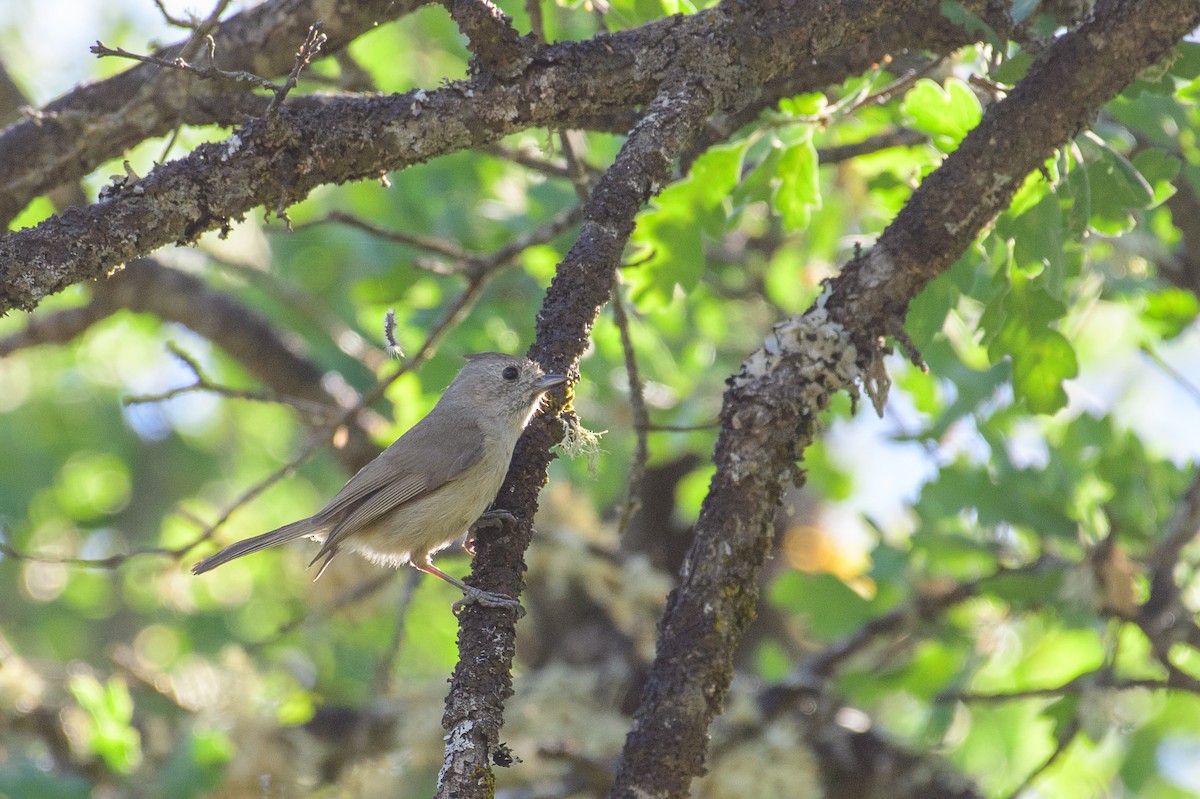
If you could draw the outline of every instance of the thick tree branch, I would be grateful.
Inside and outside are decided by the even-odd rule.
[[[650,102],[663,78],[675,71],[719,75],[724,65],[729,78],[715,78],[710,86],[717,108],[735,111],[757,96],[757,88],[796,71],[805,74],[829,52],[879,43],[901,44],[895,30],[914,31],[908,44],[944,40],[956,30],[940,14],[935,0],[901,0],[880,4],[861,1],[830,4],[820,15],[795,4],[742,10],[740,5],[722,6],[688,17],[663,20],[618,34],[545,47],[523,73],[509,83],[457,84],[431,92],[417,91],[398,96],[331,100],[305,111],[283,107],[273,125],[255,119],[224,142],[202,145],[187,157],[158,167],[143,179],[114,188],[100,204],[70,211],[0,239],[0,311],[33,308],[44,296],[74,282],[101,276],[115,265],[169,243],[190,241],[203,231],[222,228],[259,204],[276,211],[304,198],[315,186],[372,177],[450,152],[493,142],[505,135],[531,127],[570,128]]]
[[[763,347],[747,360],[725,394],[714,460],[717,468],[696,527],[696,538],[661,622],[658,651],[611,795],[618,797],[685,797],[692,779],[704,768],[707,725],[722,706],[732,673],[732,655],[755,610],[761,566],[769,548],[776,505],[783,485],[795,474],[795,459],[815,438],[817,417],[838,389],[854,391],[860,381],[881,400],[885,387],[879,363],[882,336],[900,330],[909,302],[931,280],[946,269],[1007,204],[1025,176],[1082,129],[1101,106],[1200,22],[1200,0],[1100,3],[1092,22],[1056,41],[1008,98],[989,107],[982,121],[945,163],[925,180],[870,253],[849,263],[806,314],[780,323]]]
[[[567,373],[578,379],[578,362],[585,349],[592,324],[611,294],[616,272],[639,209],[670,178],[672,162],[711,109],[712,97],[695,83],[660,96],[630,136],[611,168],[603,175],[587,205],[579,238],[558,268],[538,318],[537,337],[528,354],[549,371]],[[460,660],[453,675],[443,724],[450,733],[437,796],[461,798],[491,796],[491,763],[503,763],[504,748],[499,739],[504,702],[512,693],[510,670],[515,649],[515,619],[510,612],[470,605],[462,614],[459,637]],[[531,523],[552,456],[549,450],[562,438],[562,426],[556,414],[545,413],[535,419],[518,444],[510,471],[495,504],[521,520],[498,533],[478,536],[470,583],[517,597],[522,587],[523,555],[532,540]]]
[[[270,100],[224,82],[201,81],[179,72],[144,63],[109,79],[79,86],[26,119],[0,132],[0,221],[4,226],[35,197],[62,183],[76,181],[144,139],[167,134],[179,124],[240,124],[246,114],[262,114]],[[319,19],[326,21],[324,54],[334,54],[380,23],[403,16],[424,4],[424,0],[273,0],[251,8],[220,23],[213,36],[217,66],[228,72],[248,72],[263,76],[286,75],[293,66],[297,47],[304,41],[309,26]],[[190,39],[157,50],[155,56],[169,60],[178,56]]]

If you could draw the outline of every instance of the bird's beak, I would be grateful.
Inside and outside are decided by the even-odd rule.
[[[536,394],[541,394],[568,381],[568,376],[557,374],[547,374],[538,379],[534,386]]]

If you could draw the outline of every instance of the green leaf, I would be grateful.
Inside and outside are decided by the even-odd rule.
[[[788,146],[780,158],[777,169],[780,181],[775,203],[786,227],[791,230],[803,229],[808,224],[811,210],[820,206],[820,190],[818,178],[818,157],[810,137],[806,136],[803,140]]]
[[[1070,161],[1070,170],[1066,181],[1059,184],[1058,191],[1060,199],[1067,208],[1065,223],[1067,231],[1072,238],[1078,240],[1085,234],[1088,228],[1091,215],[1091,188],[1089,175],[1086,165]]]
[[[992,332],[988,348],[988,356],[994,364],[1006,357],[1012,360],[1014,394],[1017,399],[1024,399],[1032,412],[1051,414],[1066,405],[1067,396],[1061,382],[1077,376],[1079,366],[1074,349],[1064,336],[1048,326],[1064,316],[1065,307],[1017,269],[1007,271],[1011,290],[996,302],[1002,305],[1001,313],[992,314],[992,319],[1001,323],[999,329]]]
[[[1079,711],[1079,694],[1071,694],[1059,698],[1052,702],[1042,709],[1041,715],[1052,721],[1054,737],[1057,743],[1064,744],[1074,733],[1077,728],[1076,721]]]
[[[1175,45],[1174,50],[1176,56],[1170,66],[1170,73],[1184,81],[1193,81],[1200,77],[1200,43],[1185,41]]]
[[[982,35],[993,48],[999,51],[1004,50],[1004,42],[992,27],[974,12],[955,0],[943,0],[939,6],[940,13],[948,20],[963,27],[968,33]]]
[[[1176,288],[1166,288],[1144,296],[1145,308],[1141,316],[1161,339],[1168,340],[1176,337],[1193,324],[1200,312],[1200,302],[1194,292]]]
[[[1090,225],[1098,231],[1107,235],[1118,235],[1131,229],[1134,223],[1131,211],[1147,209],[1169,196],[1169,189],[1165,187],[1155,188],[1126,157],[1105,144],[1100,147],[1097,159],[1087,165],[1087,178],[1090,185]],[[1165,175],[1173,175],[1166,156],[1147,156],[1146,165],[1157,173],[1153,176],[1156,181],[1169,180]]]
[[[677,286],[688,292],[698,284],[705,268],[702,233],[706,229],[718,235],[724,232],[727,218],[724,208],[727,196],[737,184],[747,143],[742,141],[710,149],[694,163],[687,179],[675,183],[662,192],[651,207],[640,214],[632,240],[633,244],[649,257],[626,271],[632,298],[643,310],[668,305]]]
[[[748,142],[743,140],[712,147],[692,163],[688,178],[679,185],[691,185],[692,195],[700,207],[707,209],[719,206],[740,180],[743,160]]]
[[[982,107],[978,99],[966,83],[954,77],[946,79],[944,86],[926,78],[919,79],[906,94],[901,107],[915,128],[931,136],[938,147],[945,152],[953,151],[965,135],[978,124],[982,117]]]
[[[826,95],[818,92],[802,94],[789,98],[785,98],[779,102],[779,110],[789,116],[796,116],[811,117],[821,112],[827,107],[828,103]]]
[[[830,640],[849,633],[873,616],[872,603],[860,596],[836,576],[824,573],[810,574],[794,571],[789,571],[782,574],[771,583],[767,593],[768,601],[782,610],[804,617],[807,627],[816,638]]]
[[[1064,299],[1068,280],[1077,276],[1083,266],[1083,250],[1069,234],[1063,211],[1064,200],[1056,193],[1045,193],[1037,203],[1019,215],[1005,214],[996,221],[996,231],[998,235],[1012,242],[1012,264],[1030,276],[1044,273],[1041,284],[1055,299]]]
[[[88,730],[88,745],[91,751],[100,756],[111,770],[118,773],[130,773],[141,763],[140,734],[131,725],[133,713],[133,704],[125,682],[116,676],[102,686],[95,677],[87,674],[73,676],[67,686],[82,709],[87,712],[90,722]]]
[[[1008,58],[997,67],[990,72],[992,79],[998,82],[1012,86],[1025,77],[1032,62],[1032,57],[1029,53],[1021,51]]]
[[[1134,158],[1130,167],[1140,174],[1153,193],[1147,208],[1152,208],[1159,205],[1175,193],[1176,189],[1172,182],[1180,172],[1182,160],[1157,149],[1146,149],[1139,152]]]

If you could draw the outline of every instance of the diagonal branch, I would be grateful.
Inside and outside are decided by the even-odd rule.
[[[709,82],[716,109],[735,110],[757,96],[755,88],[792,72],[828,81],[829,71],[811,65],[838,48],[848,48],[866,58],[881,55],[872,48],[968,41],[969,35],[946,22],[934,0],[892,0],[886,3],[839,3],[815,20],[801,4],[764,5],[759,13],[732,3],[687,17],[661,20],[620,34],[545,47],[534,62],[509,83],[454,84],[432,92],[418,91],[387,97],[339,98],[281,110],[274,124],[254,119],[224,142],[202,145],[186,158],[161,165],[141,180],[112,187],[102,203],[70,211],[0,239],[0,311],[33,308],[44,296],[74,282],[99,277],[115,266],[166,244],[191,241],[203,231],[223,228],[260,204],[274,211],[301,200],[318,185],[369,178],[444,154],[494,142],[508,134],[533,127],[577,128],[585,121],[621,113],[653,100],[662,80],[676,72],[716,76]],[[0,163],[10,154],[0,138]],[[104,137],[98,129],[88,140]]]
[[[239,125],[245,114],[262,114],[269,100],[223,82],[199,81],[175,70],[162,74],[158,65],[142,64],[105,80],[81,85],[24,120],[0,132],[0,216],[4,226],[35,197],[63,183],[74,182],[141,141],[169,133],[178,123]],[[425,0],[371,0],[339,4],[335,12],[326,0],[270,0],[223,21],[212,34],[217,63],[223,71],[285,76],[294,64],[296,43],[304,41],[308,27],[319,18],[326,19],[324,52],[332,55],[381,23],[408,14],[423,5]],[[180,55],[190,39],[160,49],[153,55],[169,61]],[[143,88],[154,79],[159,82],[151,95],[140,96]]]
[[[640,207],[671,177],[672,162],[711,109],[711,96],[692,84],[660,95],[630,136],[611,167],[600,180],[586,207],[580,236],[558,268],[538,318],[537,337],[528,355],[550,371],[578,376],[578,362],[585,349],[592,324],[611,295],[617,269]],[[460,659],[453,676],[442,725],[450,732],[437,797],[488,797],[492,762],[502,763],[506,751],[499,739],[504,701],[512,694],[511,667],[515,649],[515,623],[512,613],[471,605],[462,613],[459,637]],[[521,520],[498,533],[479,535],[470,583],[517,597],[522,586],[523,556],[532,539],[531,523],[552,457],[550,450],[563,436],[557,414],[545,413],[535,419],[518,444],[513,463],[495,505]]]
[[[611,793],[613,797],[684,797],[693,778],[704,770],[707,725],[720,710],[732,675],[732,655],[755,612],[761,569],[771,541],[775,509],[784,484],[796,474],[796,457],[815,439],[817,418],[835,392],[880,378],[881,336],[900,331],[907,305],[927,283],[947,268],[1008,203],[1024,177],[1086,126],[1098,108],[1200,22],[1200,0],[1100,3],[1091,23],[1058,39],[1009,97],[990,106],[981,123],[919,188],[870,253],[849,263],[806,314],[782,322],[730,381],[721,412],[722,427],[714,455],[717,471],[701,510],[693,543],[660,624],[658,649]]]

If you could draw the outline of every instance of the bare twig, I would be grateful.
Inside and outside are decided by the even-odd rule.
[[[132,405],[163,402],[184,394],[198,392],[209,392],[231,399],[236,399],[284,404],[294,408],[310,419],[318,421],[328,418],[338,410],[336,407],[313,401],[279,394],[275,392],[238,389],[215,383],[205,376],[196,360],[182,349],[174,342],[168,342],[167,349],[192,372],[194,379],[192,383],[155,394],[129,395],[123,398],[124,405]]]
[[[189,14],[187,19],[173,16],[166,8],[163,0],[153,0],[163,18],[169,25],[189,30],[194,30],[200,25],[200,21],[193,15]]]
[[[309,606],[300,615],[281,626],[265,638],[245,644],[249,649],[259,649],[273,644],[298,629],[309,626],[319,620],[330,617],[341,609],[365,600],[390,584],[401,572],[397,570],[385,569],[365,581],[354,585],[337,596],[333,601],[322,607]]]
[[[328,38],[323,29],[324,25],[323,20],[318,20],[309,28],[306,38],[297,51],[294,64],[288,76],[283,85],[275,89],[275,95],[268,106],[266,115],[270,118],[274,118],[280,105],[284,100],[289,92],[296,86],[300,73],[318,54]]]
[[[154,547],[139,548],[123,553],[119,553],[103,558],[90,558],[68,557],[24,552],[15,548],[2,537],[0,537],[0,554],[17,561],[64,565],[89,568],[116,569],[132,558],[151,555],[168,557],[177,559],[184,556],[188,551],[201,541],[197,540],[176,548]]]
[[[541,4],[541,0],[525,0],[525,8],[530,20],[531,35],[536,43],[545,43],[545,34]]]
[[[1163,358],[1149,343],[1141,345],[1141,352],[1150,360],[1165,374],[1196,401],[1200,403],[1200,388],[1187,377]]]
[[[1046,759],[1024,779],[1020,785],[1010,793],[1008,799],[1016,799],[1034,784],[1036,780],[1055,764],[1074,741],[1081,729],[1081,724],[1077,716],[1069,721],[1067,728],[1056,735],[1057,740],[1056,747]]]
[[[647,432],[691,432],[703,430],[715,429],[720,426],[719,422],[713,421],[714,422],[692,425],[664,425],[648,423],[638,428]]]
[[[817,152],[819,163],[826,165],[840,163],[864,155],[896,147],[909,147],[929,142],[929,137],[917,131],[904,128],[899,128],[893,131],[875,135],[856,143],[819,148]]]
[[[87,305],[46,314],[30,316],[24,328],[0,339],[0,358],[23,349],[44,344],[61,344],[69,342],[98,322],[109,317],[119,309],[106,303],[92,301]]]
[[[512,162],[550,177],[561,178],[572,180],[574,176],[571,167],[565,162],[542,157],[525,149],[520,149],[497,143],[479,147],[478,151]],[[594,176],[600,173],[592,167],[588,166],[589,173]]]
[[[1117,678],[1110,676],[1107,665],[1103,668],[1078,676],[1061,685],[991,693],[964,691],[949,691],[938,694],[933,700],[940,703],[957,702],[980,704],[994,704],[1033,699],[1052,699],[1070,695],[1078,695],[1089,689],[1102,689],[1121,691],[1138,689],[1151,690],[1185,690],[1196,692],[1169,679],[1137,678]]]
[[[1146,561],[1150,572],[1150,593],[1134,620],[1150,640],[1154,656],[1167,670],[1169,679],[1184,687],[1200,686],[1200,681],[1178,668],[1171,659],[1171,650],[1177,642],[1185,642],[1194,648],[1200,649],[1200,629],[1193,617],[1194,613],[1183,605],[1180,588],[1175,577],[1175,569],[1185,546],[1200,533],[1200,473],[1198,473],[1166,523],[1164,536]]]
[[[617,525],[618,533],[623,533],[634,515],[640,507],[640,492],[648,455],[647,430],[649,422],[644,395],[644,390],[634,349],[629,331],[629,323],[620,295],[621,286],[619,280],[613,288],[611,303],[614,323],[618,329],[623,350],[629,387],[629,399],[635,430],[636,443],[628,478],[627,498],[620,512]]]
[[[247,71],[226,71],[213,66],[204,67],[193,65],[181,57],[170,59],[157,56],[135,53],[119,47],[111,48],[98,41],[89,50],[99,57],[118,57],[166,68],[183,71],[205,81],[213,79],[239,83],[245,83],[278,92],[284,87],[263,77]]]
[[[381,239],[434,253],[456,261],[464,261],[471,257],[471,253],[452,240],[421,234],[406,233],[385,228],[351,214],[340,211],[333,211],[321,218],[294,226],[293,232],[298,232],[307,228],[325,224],[339,224],[360,230]]]

